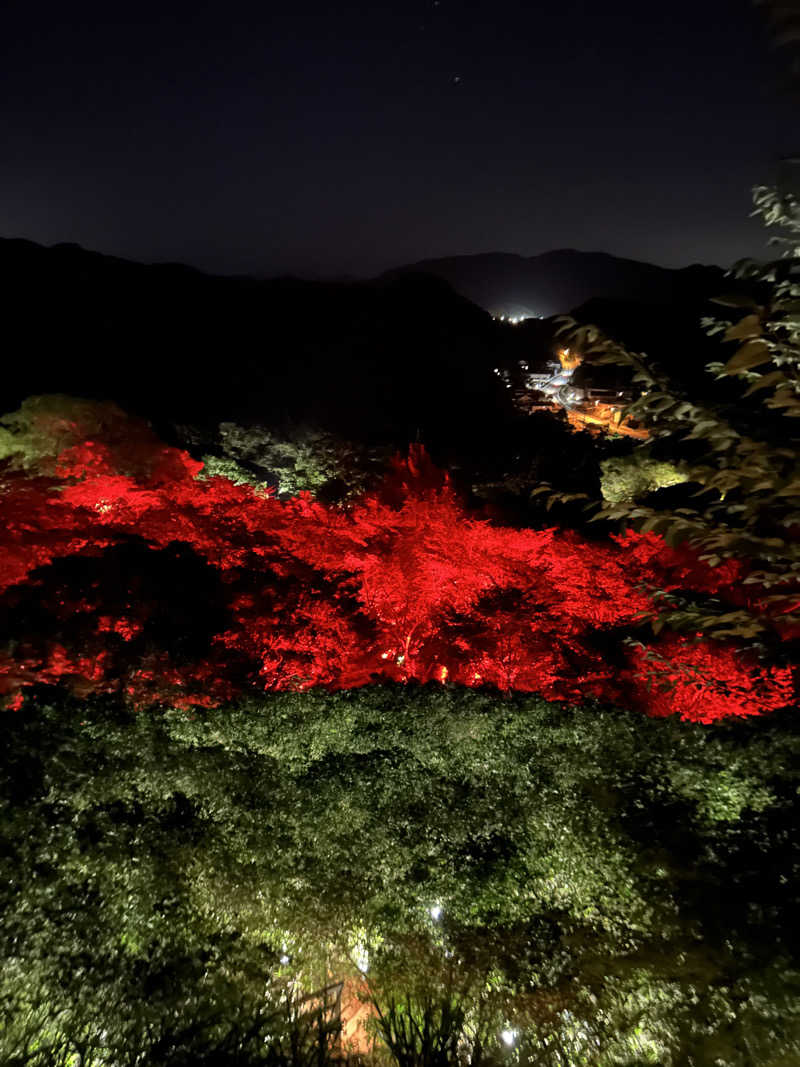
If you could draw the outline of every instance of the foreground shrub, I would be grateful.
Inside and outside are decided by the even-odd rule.
[[[590,704],[581,708],[434,684],[373,687],[338,693],[278,693],[225,708],[134,713],[113,702],[66,702],[52,691],[3,716],[0,942],[5,1039],[9,1044],[46,1010],[33,1041],[106,1033],[105,1043],[134,1048],[199,1025],[193,1048],[265,1025],[262,1006],[289,981],[298,996],[348,977],[367,984],[365,995],[380,1007],[439,1002],[451,971],[463,992],[463,1031],[500,1051],[498,1027],[516,1030],[548,1066],[568,1062],[573,1045],[604,1066],[644,1031],[665,1064],[702,1063],[701,1050],[720,1040],[735,1049],[760,1049],[756,1063],[798,1049],[796,964],[788,935],[796,911],[800,845],[796,815],[800,737],[791,714],[706,728]],[[751,1063],[740,1050],[725,1062]]]

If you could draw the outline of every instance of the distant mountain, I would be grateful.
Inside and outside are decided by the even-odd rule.
[[[568,312],[592,299],[607,298],[630,300],[650,304],[683,303],[719,293],[724,271],[720,267],[695,265],[682,269],[671,269],[603,253],[562,249],[530,257],[504,253],[487,253],[425,260],[386,272],[384,278],[413,273],[427,273],[445,280],[460,294],[495,315],[541,317]]]

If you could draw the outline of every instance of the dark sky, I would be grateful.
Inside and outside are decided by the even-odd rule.
[[[751,185],[773,180],[778,156],[800,150],[796,102],[779,86],[780,62],[771,51],[759,13],[748,0],[591,0],[377,0],[373,3],[291,0],[65,2],[4,0],[0,7],[0,234],[51,243],[64,241],[143,260],[180,260],[214,271],[236,273],[365,274],[430,256],[498,250],[531,254],[558,247],[601,250],[669,265],[731,260],[763,251],[763,229],[749,217]]]

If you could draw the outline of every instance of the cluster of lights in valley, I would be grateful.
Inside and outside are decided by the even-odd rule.
[[[515,325],[534,319],[543,320],[545,316],[539,315],[511,315],[507,316],[503,313],[498,316],[491,316],[496,321],[506,322]]]

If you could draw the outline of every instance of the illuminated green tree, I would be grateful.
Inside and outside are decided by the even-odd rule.
[[[436,685],[374,687],[342,693],[279,693],[232,708],[128,713],[111,703],[68,703],[51,692],[2,717],[0,932],[3,1055],[27,1033],[33,1044],[105,1036],[106,1048],[146,1050],[193,1023],[192,1045],[243,1041],[250,1025],[277,1028],[274,1014],[259,1014],[265,995],[276,1012],[287,980],[310,992],[363,966],[381,1009],[420,1012],[494,1054],[501,1025],[549,1056],[547,1067],[571,1062],[557,1057],[592,1034],[592,1062],[604,1067],[643,1029],[676,1067],[729,1025],[730,1004],[737,1013],[734,1037],[760,1042],[759,1063],[798,1047],[800,1028],[789,1003],[797,991],[784,944],[796,904],[793,871],[800,861],[795,808],[800,737],[785,719],[707,728],[593,706],[579,708]],[[441,1012],[449,968],[468,981],[445,1024]],[[239,1063],[262,1062],[245,1044]]]
[[[388,458],[388,452],[347,441],[332,433],[312,426],[295,426],[279,431],[261,426],[247,427],[228,422],[220,424],[218,432],[220,455],[204,455],[205,475],[223,475],[238,484],[273,485],[281,496],[294,496],[305,491],[315,496],[322,494],[340,500],[360,494],[381,475]]]

